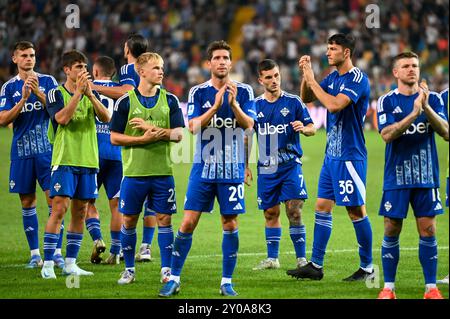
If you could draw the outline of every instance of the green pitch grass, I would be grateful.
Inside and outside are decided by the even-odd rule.
[[[300,281],[287,276],[285,271],[295,267],[295,254],[289,235],[287,217],[282,215],[283,233],[280,248],[281,268],[277,270],[253,271],[253,267],[266,256],[263,213],[257,209],[256,196],[256,170],[253,164],[254,180],[251,187],[246,187],[245,193],[247,213],[239,217],[239,229],[240,245],[238,261],[233,281],[240,298],[309,299],[359,298],[368,299],[376,298],[380,288],[372,288],[361,282],[353,283],[342,282],[343,278],[357,270],[359,263],[358,248],[353,227],[343,207],[334,208],[333,230],[325,260],[325,277],[320,281]],[[126,286],[116,284],[125,265],[93,265],[89,261],[93,241],[86,230],[78,260],[81,267],[96,274],[91,277],[81,277],[78,288],[69,289],[59,269],[56,270],[57,280],[42,280],[39,269],[24,269],[25,264],[29,258],[28,246],[22,225],[21,208],[18,195],[8,193],[9,154],[12,132],[8,129],[0,129],[0,254],[0,298],[156,298],[161,285],[159,281],[160,258],[156,235],[153,240],[153,262],[136,265],[136,283]],[[183,270],[181,292],[176,298],[220,298],[219,291],[222,262],[221,248],[222,232],[217,204],[212,214],[204,214],[194,234],[193,244]],[[383,236],[383,219],[377,214],[381,199],[384,158],[384,143],[377,132],[366,132],[366,141],[368,148],[367,207],[373,229],[374,263],[379,270],[379,287],[383,286],[380,249]],[[423,298],[424,285],[422,272],[418,257],[418,236],[414,219],[410,211],[401,236],[401,255],[397,277],[397,298],[402,299]],[[314,221],[314,204],[317,193],[317,182],[324,155],[325,133],[322,129],[312,138],[301,137],[304,150],[303,169],[310,199],[306,201],[302,216],[307,230],[307,257],[311,257]],[[437,218],[437,236],[439,247],[438,279],[449,273],[449,217],[447,208],[446,214]],[[175,233],[181,223],[183,203],[191,164],[177,164],[174,169],[179,212],[173,217],[173,226]],[[101,215],[101,225],[103,236],[109,248],[110,241],[109,226],[110,215],[105,193],[101,190],[98,205]],[[441,168],[441,199],[445,202],[445,170],[448,145],[441,138],[437,138]],[[44,228],[48,213],[43,193],[38,191],[38,207],[41,254]],[[138,226],[138,246],[142,237],[142,221]],[[191,137],[186,131],[184,145],[191,145]],[[442,286],[441,290],[448,299],[448,286]],[[67,227],[70,217],[69,213],[65,221]]]

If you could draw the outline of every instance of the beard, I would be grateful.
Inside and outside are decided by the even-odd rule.
[[[226,78],[229,74],[228,70],[227,72],[224,72],[220,71],[222,72],[215,71],[217,72],[212,72],[212,73],[214,76],[215,77],[219,79],[221,79]]]

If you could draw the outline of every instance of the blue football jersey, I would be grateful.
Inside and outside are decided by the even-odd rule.
[[[225,183],[241,183],[244,179],[245,160],[244,143],[244,130],[239,128],[238,124],[231,107],[228,102],[228,92],[226,92],[223,99],[223,103],[206,128],[202,128],[197,138],[195,155],[190,177],[199,179],[204,182]],[[215,100],[215,96],[218,91],[212,84],[210,80],[204,83],[193,87],[189,92],[188,107],[188,119],[190,120],[200,116],[211,108]],[[237,86],[237,100],[244,112],[249,116],[256,120],[256,114],[254,106],[254,95],[253,90],[249,85],[237,82],[235,82]]]
[[[423,112],[400,137],[386,144],[385,155],[384,182],[384,190],[411,188],[435,188],[439,187],[439,166],[435,141],[434,131]],[[386,127],[400,121],[412,112],[414,101],[419,93],[408,96],[402,95],[396,89],[379,98],[377,108],[379,128],[379,133]],[[430,91],[429,100],[429,104],[438,115],[446,119],[443,102],[439,94]]]
[[[272,103],[266,100],[262,95],[255,99],[255,107],[257,115],[257,132],[259,155],[258,166],[269,166],[281,164],[294,160],[300,160],[303,154],[300,142],[300,134],[293,130],[291,123],[295,121],[301,121],[305,126],[313,122],[306,106],[299,97],[282,91],[281,95],[276,101]]]
[[[98,143],[99,151],[99,159],[114,160],[121,161],[121,150],[120,146],[112,145],[110,139],[110,132],[109,123],[104,123],[98,120],[96,116],[96,126]],[[103,95],[99,94],[100,100],[104,106],[108,109],[108,111],[112,116],[114,107],[116,100]],[[105,81],[95,80],[94,84],[110,87],[121,86],[117,83],[112,81]]]
[[[11,148],[11,160],[24,159],[39,156],[51,154],[52,148],[48,140],[47,133],[49,116],[44,106],[33,92],[30,96],[23,107],[19,115],[13,122],[13,138]],[[18,75],[5,83],[2,87],[0,95],[0,112],[10,110],[21,100],[24,82]],[[53,76],[36,73],[39,83],[39,90],[46,94],[52,89],[59,85]]]
[[[448,118],[448,104],[449,100],[448,95],[448,88],[440,92],[441,97],[444,104],[444,110],[447,120]]]
[[[364,120],[368,108],[370,95],[370,88],[368,76],[358,68],[353,67],[350,71],[342,75],[335,71],[329,74],[320,84],[323,90],[329,94],[335,96],[342,94],[348,96],[351,100],[350,104],[342,110],[335,113],[327,112],[327,136],[326,155],[332,159],[348,161],[349,160],[366,160],[367,156],[364,134]]]
[[[138,87],[140,82],[140,78],[135,69],[135,67],[134,63],[130,63],[130,64],[123,65],[120,69],[119,78],[120,85],[124,85],[127,84],[131,85],[136,88]]]

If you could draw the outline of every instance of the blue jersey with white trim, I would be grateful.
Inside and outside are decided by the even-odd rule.
[[[258,166],[269,166],[281,164],[295,160],[299,161],[303,154],[300,142],[300,134],[294,131],[291,123],[295,121],[301,121],[305,126],[313,122],[306,106],[299,97],[282,91],[280,97],[274,102],[269,102],[262,95],[255,99],[255,107],[257,115],[257,132],[259,155]]]
[[[52,151],[52,147],[48,140],[47,133],[49,116],[43,104],[34,93],[29,96],[19,115],[13,122],[13,137],[10,156],[12,160],[31,158],[42,156],[48,156]],[[11,110],[21,99],[24,82],[18,75],[5,83],[2,87],[0,95],[0,112]],[[39,83],[39,90],[46,94],[52,89],[58,86],[58,84],[54,77],[44,74],[36,73]]]
[[[134,63],[130,63],[130,64],[123,65],[120,69],[119,75],[119,79],[120,85],[124,85],[127,84],[131,85],[136,88],[138,87],[140,82],[140,78],[135,69],[135,65]]]
[[[423,112],[400,137],[386,144],[385,155],[384,182],[384,190],[412,188],[435,188],[439,187],[439,166],[434,131],[425,114]],[[412,112],[414,101],[420,93],[407,96],[400,93],[396,89],[379,98],[377,107],[378,119],[379,124],[378,128],[380,132],[386,127],[400,121]],[[430,92],[429,99],[429,104],[438,115],[445,119],[444,106],[442,99],[438,93]]]
[[[225,183],[240,183],[244,181],[245,158],[244,157],[244,130],[240,128],[231,107],[228,102],[228,92],[226,92],[223,99],[223,103],[207,127],[201,129],[196,141],[196,149],[194,157],[194,163],[192,167],[190,178],[199,178],[202,182]],[[191,120],[200,116],[211,108],[215,101],[215,96],[218,91],[212,84],[210,80],[194,87],[189,91],[188,107],[188,119]],[[237,95],[236,99],[245,114],[256,120],[256,114],[254,106],[254,95],[253,90],[249,85],[238,82],[234,82],[237,86]]]
[[[448,88],[440,92],[441,97],[444,104],[444,112],[446,116],[447,120],[448,118],[448,100],[449,102],[448,95]]]
[[[358,68],[353,67],[350,71],[342,75],[335,71],[329,74],[320,84],[324,91],[333,96],[343,94],[350,98],[350,104],[340,111],[335,113],[327,112],[327,143],[325,153],[329,158],[339,160],[366,160],[367,156],[364,135],[364,120],[368,109],[370,94],[370,88],[368,76]]]
[[[96,124],[97,136],[99,152],[99,158],[101,159],[121,161],[121,146],[111,145],[110,134],[110,123],[104,123],[98,120],[96,116]],[[104,106],[108,109],[109,114],[112,116],[116,100],[105,96],[99,93],[100,100]],[[105,81],[96,80],[93,84],[110,87],[116,87],[121,85],[109,80]]]

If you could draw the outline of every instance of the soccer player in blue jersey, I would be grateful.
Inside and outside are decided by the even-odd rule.
[[[210,44],[207,50],[207,58],[211,73],[211,79],[205,83],[192,87],[189,93],[188,108],[189,130],[194,134],[198,134],[195,156],[189,180],[184,208],[184,217],[174,242],[170,281],[163,286],[159,293],[159,297],[169,297],[179,292],[180,288],[180,276],[182,268],[192,244],[192,236],[201,216],[201,212],[211,212],[214,205],[214,200],[217,196],[220,208],[223,231],[222,251],[223,253],[222,276],[220,287],[220,294],[227,296],[233,296],[237,295],[233,288],[231,281],[236,264],[239,241],[237,215],[245,212],[244,195],[244,172],[245,168],[244,151],[244,130],[253,128],[256,115],[254,108],[252,88],[248,85],[230,80],[229,75],[231,67],[231,47],[224,41],[215,41]]]
[[[140,78],[135,67],[135,62],[139,56],[148,50],[148,40],[139,34],[131,34],[127,39],[124,45],[124,57],[127,61],[127,64],[122,66],[119,73],[119,79],[120,85],[112,87],[110,86],[106,86],[94,85],[93,88],[103,95],[114,99],[118,99],[129,91],[137,88],[140,82]],[[151,253],[151,246],[156,224],[156,217],[155,212],[144,210],[143,227],[143,234],[142,241],[140,248],[135,257],[137,261],[147,262],[152,260]]]
[[[97,175],[97,184],[99,190],[103,184],[109,201],[111,216],[110,228],[111,240],[110,255],[105,261],[106,264],[119,264],[120,242],[120,231],[122,223],[122,217],[118,210],[118,200],[120,193],[120,186],[122,178],[122,173],[121,150],[119,146],[112,145],[110,139],[110,134],[109,123],[104,123],[96,119],[96,124],[99,153],[99,171]],[[94,242],[94,246],[91,256],[91,263],[100,263],[103,259],[102,254],[106,249],[101,232],[99,214],[95,206],[95,200],[91,200],[89,204],[86,219],[86,226]],[[113,59],[107,56],[101,56],[94,61],[93,70],[94,84],[103,86],[112,87],[118,86],[119,84],[111,80],[116,72],[115,64]],[[107,109],[111,116],[114,108],[115,100],[100,94],[100,100]]]
[[[280,219],[280,203],[285,202],[287,215],[289,222],[289,232],[296,253],[297,263],[299,267],[306,264],[306,231],[301,219],[303,204],[307,197],[307,192],[303,174],[301,158],[303,153],[300,143],[300,134],[311,136],[315,134],[315,127],[306,107],[298,96],[289,94],[281,90],[281,77],[278,65],[273,60],[265,59],[258,64],[259,83],[264,87],[264,94],[254,100],[257,117],[256,126],[259,150],[258,173],[258,207],[263,210],[266,223],[265,234],[267,246],[267,258],[261,261],[253,270],[274,269],[281,267],[278,259],[279,251],[279,245],[282,231]]]
[[[443,213],[443,209],[439,195],[439,167],[434,132],[448,139],[448,125],[441,97],[438,93],[430,92],[425,82],[419,84],[420,72],[418,56],[412,52],[404,52],[393,58],[393,74],[397,81],[398,88],[379,98],[377,108],[379,131],[386,144],[383,194],[380,207],[379,214],[384,217],[384,236],[381,252],[385,286],[377,298],[382,299],[395,299],[395,280],[400,251],[399,238],[402,228],[403,221],[407,216],[409,204],[411,204],[416,220],[419,237],[419,258],[423,271],[426,289],[423,299],[443,299],[436,285],[438,250],[435,235],[436,221],[435,216]]]
[[[66,79],[65,83],[49,91],[47,95],[47,110],[51,119],[48,132],[49,140],[53,145],[52,159],[51,163],[52,167],[50,186],[50,196],[53,200],[52,213],[46,225],[44,237],[44,264],[40,273],[44,279],[56,279],[52,257],[54,253],[61,223],[71,203],[71,219],[67,234],[66,256],[63,274],[68,275],[93,275],[93,273],[79,268],[76,262],[83,236],[83,232],[88,203],[90,199],[96,198],[98,193],[96,179],[96,175],[99,165],[95,117],[104,122],[109,122],[110,115],[99,99],[98,93],[91,90],[86,55],[76,50],[72,50],[62,53],[62,64]]]
[[[444,104],[444,110],[447,120],[449,119],[448,116],[448,107],[449,103],[448,88],[447,88],[440,93],[442,100]],[[449,207],[449,202],[448,204],[449,196],[449,154],[448,152],[447,159],[447,167],[446,188],[446,207]],[[437,283],[444,284],[449,284],[449,274],[442,279],[437,281]],[[445,137],[444,135],[444,140],[449,141],[449,137],[447,134]]]
[[[318,183],[318,197],[315,207],[315,223],[312,256],[310,262],[305,266],[286,272],[292,276],[298,278],[308,278],[320,281],[323,277],[323,264],[327,245],[332,229],[332,210],[334,205],[345,206],[349,216],[353,223],[359,247],[360,268],[350,276],[343,280],[348,281],[364,280],[373,273],[372,258],[372,231],[370,222],[366,212],[365,202],[366,192],[365,188],[367,164],[367,155],[364,136],[364,119],[368,108],[370,93],[369,81],[367,75],[357,68],[353,66],[351,58],[356,41],[352,35],[336,34],[328,38],[327,55],[329,65],[337,68],[319,83],[315,80],[309,56],[302,56],[299,61],[299,66],[303,74],[303,78],[301,86],[301,97],[304,102],[311,102],[317,99],[327,110],[327,141],[324,160]]]
[[[167,282],[170,275],[170,270],[172,253],[173,235],[171,217],[176,211],[175,185],[173,176],[170,152],[171,142],[179,142],[182,138],[182,129],[184,125],[184,119],[177,97],[161,88],[164,73],[163,68],[163,59],[156,53],[147,52],[140,55],[136,62],[136,67],[141,80],[139,86],[120,98],[116,103],[113,118],[111,124],[111,143],[122,146],[123,170],[124,177],[121,186],[119,211],[123,214],[123,225],[121,231],[121,242],[125,263],[125,270],[118,281],[119,284],[128,284],[135,281],[135,263],[136,227],[144,201],[146,211],[155,212],[158,225],[158,241],[161,257],[161,282]]]
[[[36,181],[37,179],[46,196],[49,212],[51,213],[51,201],[49,197],[50,179],[50,167],[52,147],[47,138],[47,131],[49,116],[45,109],[46,105],[45,94],[58,85],[53,76],[38,73],[34,71],[36,60],[34,45],[26,40],[15,43],[12,60],[18,67],[18,74],[3,85],[1,89],[0,100],[0,125],[4,126],[13,123],[13,139],[11,147],[11,157],[9,189],[11,193],[18,193],[22,207],[23,225],[32,257],[26,267],[32,269],[43,265],[39,250],[39,243],[38,220],[36,209]],[[61,235],[58,241],[53,259],[58,267],[64,267],[64,262],[61,253],[63,235],[61,226]]]

